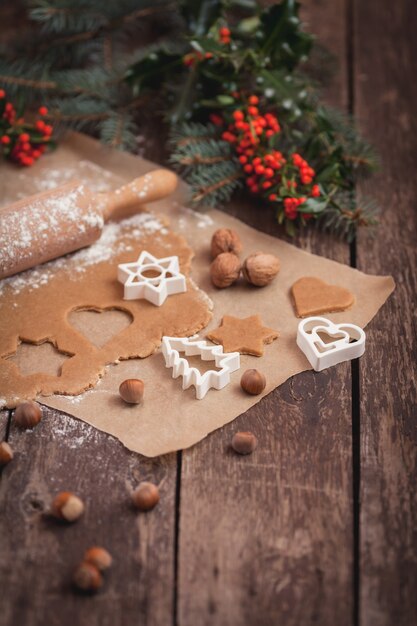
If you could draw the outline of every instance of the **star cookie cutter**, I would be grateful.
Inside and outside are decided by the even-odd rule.
[[[177,378],[182,375],[182,389],[187,389],[191,386],[195,387],[197,400],[203,399],[210,388],[221,389],[230,382],[230,374],[240,368],[240,356],[238,352],[224,353],[222,346],[208,345],[205,340],[200,340],[196,335],[189,338],[183,338],[163,336],[162,341],[162,351],[167,368],[172,367],[172,377]],[[184,352],[186,356],[200,355],[203,361],[214,360],[215,364],[221,370],[209,370],[202,374],[197,368],[190,366],[186,358],[180,356],[179,351]]]
[[[157,306],[161,306],[169,295],[186,292],[186,280],[184,275],[180,273],[178,256],[174,256],[158,259],[146,251],[143,251],[136,262],[121,264],[118,265],[118,281],[124,284],[124,300],[141,299],[145,299]]]
[[[355,325],[347,323],[336,324],[323,317],[308,317],[301,321],[298,326],[297,337],[297,345],[302,350],[315,371],[320,371],[339,363],[357,358],[364,354],[366,337],[365,332],[359,327]]]

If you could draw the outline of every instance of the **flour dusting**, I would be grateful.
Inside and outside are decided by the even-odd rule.
[[[7,286],[17,293],[27,288],[32,290],[48,283],[58,270],[66,269],[70,280],[76,280],[80,273],[84,273],[89,266],[106,261],[123,252],[134,251],[137,247],[138,240],[142,237],[152,234],[156,235],[160,234],[165,235],[168,231],[162,222],[152,214],[146,213],[140,213],[117,223],[109,223],[104,226],[101,237],[92,245],[69,255],[57,259],[2,280],[0,284],[0,295]]]

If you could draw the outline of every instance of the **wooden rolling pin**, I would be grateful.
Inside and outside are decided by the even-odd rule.
[[[177,184],[177,178],[174,173],[162,169],[151,172],[112,192],[104,193],[93,193],[83,184],[77,181],[73,181],[54,190],[41,193],[20,201],[0,210],[0,278],[4,278],[92,244],[100,237],[104,223],[111,219],[118,219],[132,215],[142,209],[141,205],[163,198],[173,192]]]

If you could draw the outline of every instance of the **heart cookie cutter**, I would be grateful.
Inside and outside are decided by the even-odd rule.
[[[203,399],[210,388],[221,389],[230,382],[230,374],[240,368],[240,356],[238,352],[224,353],[221,345],[208,345],[205,340],[199,340],[196,335],[189,338],[183,338],[163,336],[162,341],[162,351],[167,369],[172,366],[172,378],[182,377],[182,389],[187,389],[191,386],[195,387],[197,399]],[[199,355],[203,361],[214,360],[216,367],[220,370],[210,370],[202,373],[196,368],[190,366],[186,358],[180,356],[179,352],[184,352],[185,356]]]
[[[336,324],[323,317],[309,317],[301,321],[298,326],[297,337],[297,345],[304,353],[314,370],[320,371],[339,363],[357,358],[364,354],[366,337],[365,332],[359,327],[355,325],[347,323]],[[323,338],[328,336],[329,340]]]
[[[124,284],[124,300],[141,299],[146,299],[156,306],[161,306],[169,295],[186,292],[186,280],[184,275],[180,273],[178,256],[174,256],[158,259],[146,251],[143,251],[136,262],[121,264],[118,265],[118,281]]]

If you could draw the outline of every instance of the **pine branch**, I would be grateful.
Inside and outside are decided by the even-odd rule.
[[[358,228],[362,227],[373,228],[378,224],[378,217],[379,209],[374,200],[364,197],[355,197],[354,192],[339,192],[334,197],[318,221],[318,226],[324,230],[328,230],[345,239],[350,243],[356,238]]]
[[[192,198],[194,203],[198,204],[200,203],[205,204],[208,202],[214,202],[213,198],[217,197],[219,192],[223,194],[227,194],[227,199],[229,199],[229,193],[232,193],[238,185],[238,181],[241,177],[241,173],[234,171],[228,176],[226,176],[208,186],[204,186],[200,185],[194,192]]]

